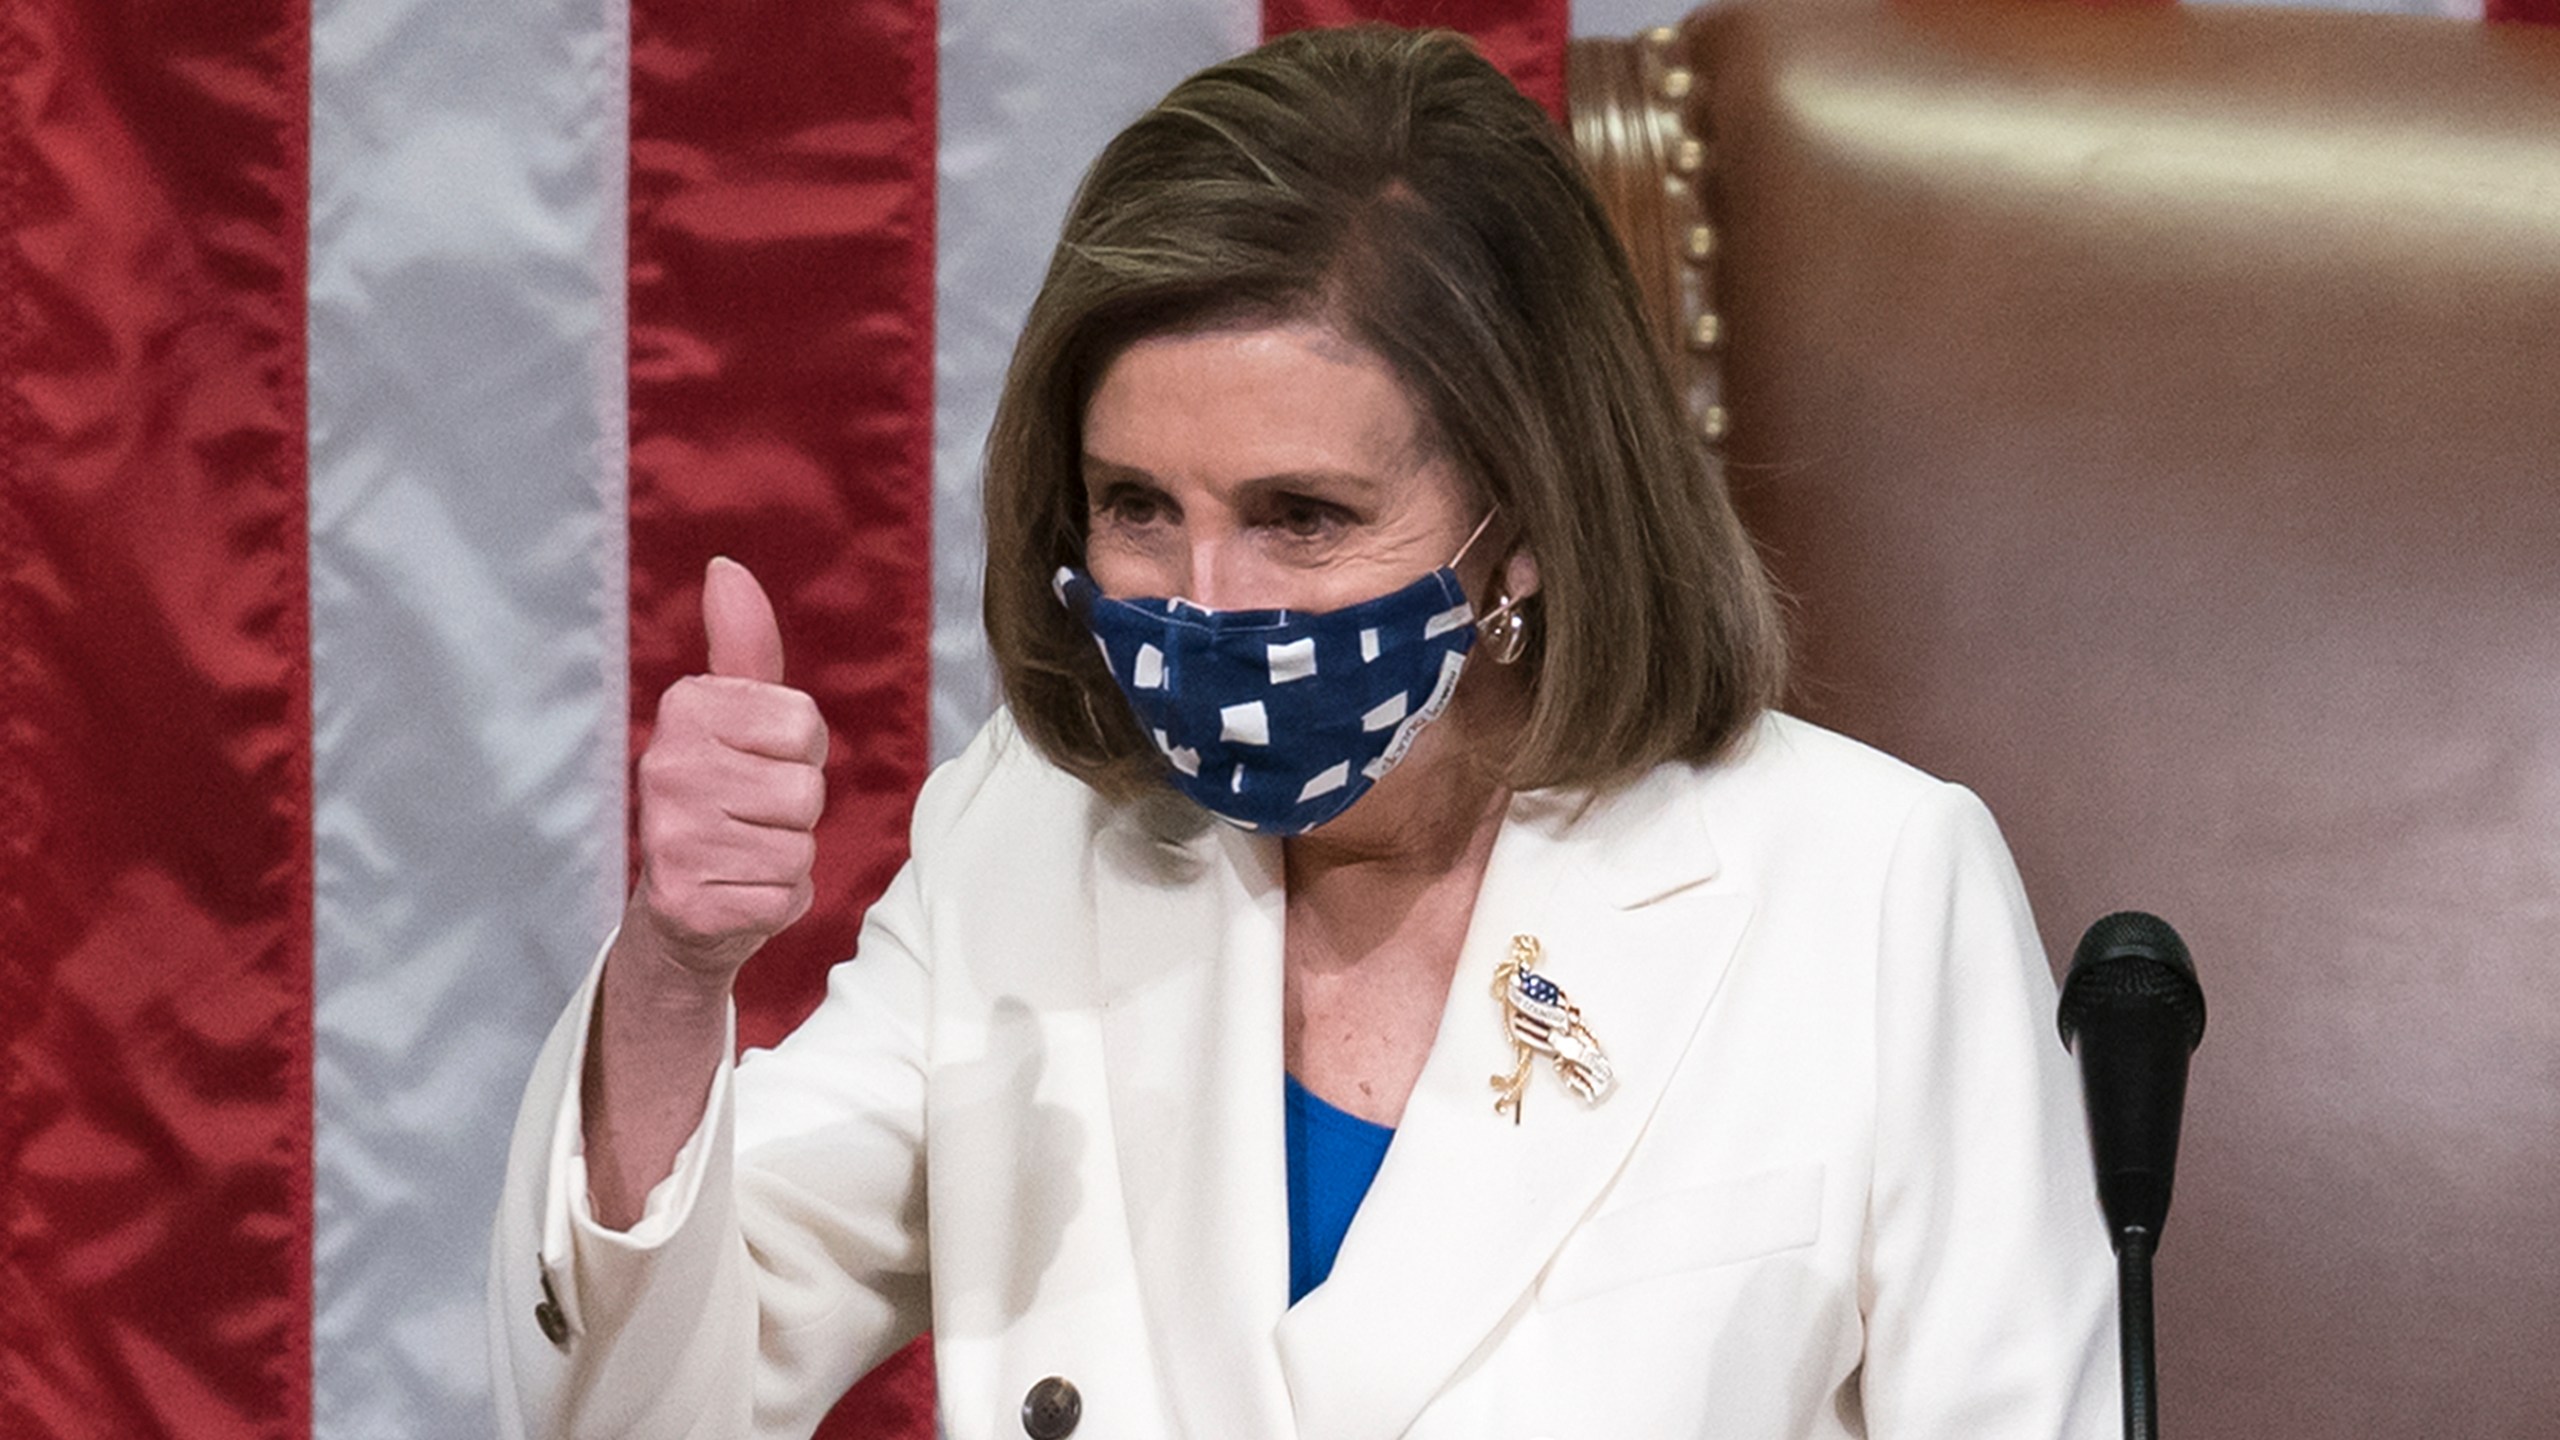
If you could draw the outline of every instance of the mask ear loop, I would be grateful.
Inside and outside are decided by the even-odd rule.
[[[1463,543],[1460,548],[1444,568],[1454,570],[1490,526],[1492,520],[1498,512],[1498,507],[1489,507],[1479,523]]]

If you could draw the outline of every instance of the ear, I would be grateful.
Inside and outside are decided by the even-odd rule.
[[[1525,600],[1539,590],[1540,580],[1539,567],[1533,551],[1523,545],[1514,548],[1504,563],[1502,574],[1502,591],[1516,600]]]

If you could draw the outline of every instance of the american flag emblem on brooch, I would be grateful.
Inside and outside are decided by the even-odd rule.
[[[1539,941],[1531,935],[1515,935],[1505,962],[1495,972],[1492,993],[1502,1007],[1504,1025],[1516,1055],[1512,1071],[1491,1077],[1497,1115],[1507,1113],[1518,1125],[1524,1091],[1537,1056],[1548,1056],[1562,1081],[1588,1104],[1598,1104],[1614,1086],[1614,1071],[1596,1038],[1582,1021],[1581,1013],[1558,985],[1534,969],[1543,952]]]

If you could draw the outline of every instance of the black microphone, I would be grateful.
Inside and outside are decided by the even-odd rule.
[[[2110,915],[2091,925],[2077,948],[2063,986],[2056,1019],[2064,1043],[2079,1061],[2101,1205],[2118,1261],[2120,1341],[2126,1440],[2153,1440],[2157,1433],[2157,1386],[2152,1327],[2151,1260],[2170,1202],[2189,1060],[2205,1031],[2205,1005],[2190,957],[2174,929],[2154,915],[2128,911]]]
[[[2063,1042],[2078,1058],[2100,1196],[2111,1238],[2120,1249],[2128,1232],[2139,1231],[2156,1241],[2169,1208],[2190,1055],[2202,1038],[2206,1022],[2204,998],[2186,947],[2169,924],[2150,914],[2128,911],[2110,915],[2091,925],[2078,946],[2061,992],[2057,1021]]]

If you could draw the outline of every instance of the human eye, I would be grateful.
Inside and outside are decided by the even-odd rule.
[[[1092,494],[1089,500],[1089,515],[1095,526],[1124,531],[1139,531],[1170,522],[1174,517],[1170,502],[1161,494],[1147,487],[1122,481],[1107,484]]]
[[[1299,494],[1283,494],[1274,497],[1264,518],[1265,527],[1283,540],[1294,544],[1316,545],[1337,539],[1356,519],[1346,506],[1319,497]]]

